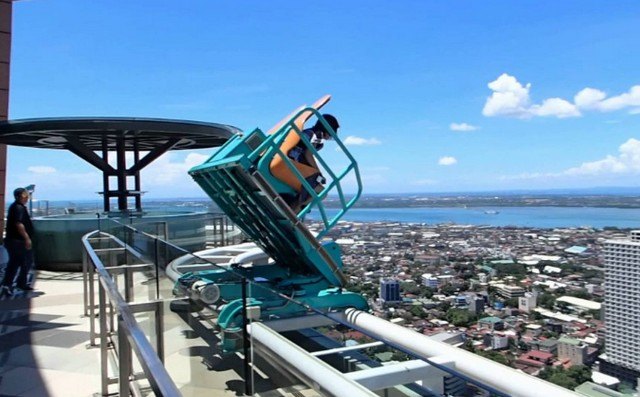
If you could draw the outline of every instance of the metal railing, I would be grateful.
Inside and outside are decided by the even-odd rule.
[[[156,396],[181,396],[180,392],[165,366],[164,307],[166,303],[184,300],[177,298],[163,298],[160,293],[159,280],[165,264],[181,255],[191,255],[202,263],[221,269],[220,262],[214,262],[193,254],[153,234],[139,231],[132,226],[112,221],[108,232],[95,230],[82,238],[83,252],[84,314],[90,318],[90,346],[100,347],[101,379],[101,395],[106,396],[110,394],[109,386],[117,384],[120,396],[141,395],[140,382],[146,379]],[[553,395],[576,395],[569,390],[558,388],[542,380],[529,376],[450,346],[435,342],[429,342],[426,337],[366,314],[349,311],[344,313],[322,312],[284,295],[289,304],[303,306],[322,321],[315,325],[310,322],[312,317],[278,320],[296,325],[290,329],[300,329],[331,325],[356,330],[378,342],[359,345],[359,350],[383,345],[407,354],[417,371],[425,371],[432,367],[448,378],[457,378],[495,395],[535,395],[540,390],[551,390]],[[265,288],[240,275],[236,275],[243,288],[242,296],[244,304],[243,317],[242,367],[244,392],[250,396],[253,391],[253,355],[267,352],[272,359],[282,360],[280,368],[323,395],[342,395],[331,391],[335,376],[315,377],[322,371],[330,371],[309,352],[307,358],[303,352],[282,338],[277,338],[261,324],[250,324],[246,314],[246,300],[258,288]],[[150,290],[145,302],[135,302],[134,277],[145,273],[149,280],[155,279],[155,293]],[[354,379],[360,383],[372,379],[372,375],[357,376],[353,365],[350,373],[343,373],[340,381],[352,386],[354,395],[361,395]],[[148,338],[136,318],[137,313],[151,313],[155,338]],[[355,356],[341,346],[323,349],[329,352],[321,356],[337,355],[353,362]],[[143,371],[135,373],[134,356]],[[390,365],[387,375],[395,369]],[[276,321],[268,326],[276,327]],[[141,245],[140,239],[146,239]]]
[[[119,396],[129,396],[137,386],[135,381],[144,378],[148,380],[155,394],[161,396],[182,396],[164,367],[164,349],[162,311],[162,301],[138,303],[131,302],[133,294],[132,288],[133,272],[151,269],[152,264],[122,264],[105,266],[99,256],[100,252],[114,253],[121,252],[136,255],[127,245],[115,237],[95,230],[82,238],[83,250],[83,277],[85,288],[84,302],[85,314],[90,317],[90,346],[96,346],[96,334],[100,335],[101,393],[104,397],[109,395],[109,384],[119,383]],[[155,315],[156,339],[155,346],[151,344],[135,319],[134,314],[150,310]],[[118,376],[110,378],[108,363],[111,352],[117,360]],[[115,274],[123,274],[125,281],[125,298],[122,297],[114,281]],[[134,374],[132,362],[132,350],[143,369],[144,374]],[[104,242],[116,244],[120,247],[94,248],[92,244],[102,245]],[[98,306],[95,301],[96,278],[99,298]],[[99,320],[99,329],[97,333],[95,322],[96,316]]]
[[[185,298],[162,298],[160,292],[160,280],[168,263],[177,257],[194,254],[166,240],[171,225],[164,222],[153,222],[125,224],[115,219],[104,218],[100,223],[101,230],[91,232],[82,237],[84,315],[89,318],[89,346],[100,348],[101,382],[101,396],[110,396],[109,385],[118,384],[120,396],[143,395],[139,384],[141,380],[146,380],[156,396],[180,396],[181,394],[164,366],[164,305],[173,302],[189,300]],[[149,285],[155,284],[153,291],[149,289],[146,302],[134,302],[134,276],[144,272]],[[244,239],[239,233],[224,233],[230,229],[226,217],[215,226],[213,231],[220,237],[214,241],[213,246]],[[154,340],[151,344],[134,315],[145,312],[153,313]],[[250,368],[250,342],[244,341],[244,374],[246,394],[252,394],[252,374]],[[132,362],[134,352],[143,373],[134,373]],[[213,268],[218,265],[193,255],[200,261],[208,262]],[[249,293],[243,289],[244,303]],[[240,282],[247,283],[247,279],[239,278]],[[244,330],[245,340],[250,334]],[[110,377],[110,369],[116,374]],[[99,297],[96,303],[96,291]]]

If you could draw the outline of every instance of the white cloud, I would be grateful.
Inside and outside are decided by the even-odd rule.
[[[640,140],[631,138],[619,147],[619,156],[609,155],[600,160],[590,162],[586,162],[577,167],[570,168],[562,173],[570,176],[585,175],[621,174],[628,173],[640,173]]]
[[[542,105],[533,105],[529,110],[532,115],[545,117],[550,116],[554,116],[559,118],[576,117],[581,115],[579,111],[575,105],[561,98],[550,98],[543,101]]]
[[[195,190],[191,194],[196,190],[191,188],[195,185],[188,173],[189,169],[204,162],[210,156],[195,152],[190,152],[181,160],[176,160],[180,153],[174,151],[165,154],[157,159],[142,171],[142,179],[143,187],[147,188],[151,191],[163,191],[172,192],[177,196],[186,196],[181,191],[189,187],[188,191]]]
[[[579,107],[585,109],[592,109],[596,107],[598,103],[602,101],[606,97],[605,93],[599,90],[587,87],[582,90],[575,95],[574,100],[575,104]]]
[[[72,200],[78,198],[84,199],[91,198],[97,200],[101,198],[95,193],[102,190],[102,177],[99,171],[91,169],[85,172],[75,172],[71,171],[59,172],[37,172],[27,169],[26,172],[9,173],[7,176],[7,186],[13,187],[18,186],[24,186],[32,184],[36,185],[35,195],[37,199],[46,200],[54,200],[59,199]],[[70,197],[70,187],[74,187],[72,197]]]
[[[581,111],[587,110],[591,111],[610,112],[630,108],[630,113],[635,114],[640,111],[640,85],[632,86],[628,92],[615,96],[609,97],[601,90],[589,87],[583,89],[575,95],[572,102],[566,99],[556,97],[545,99],[539,104],[532,104],[530,96],[531,83],[523,85],[513,76],[504,73],[487,85],[493,92],[486,102],[482,112],[487,117],[501,116],[505,117],[530,118],[535,116],[564,118],[571,117],[578,117],[582,115]]]
[[[495,80],[489,83],[488,86],[493,92],[486,102],[482,111],[483,115],[490,117],[497,116],[517,117],[522,118],[530,117],[529,109],[530,105],[529,92],[531,85],[530,83],[524,86],[514,77],[504,73]]]
[[[607,98],[607,94],[603,91],[591,88],[586,88],[582,90],[576,95],[574,99],[577,105],[582,108],[604,112],[609,112],[631,107],[630,113],[634,114],[637,112],[640,105],[640,85],[635,85],[626,93]]]
[[[379,145],[382,143],[376,138],[368,138],[370,139],[360,137],[352,136],[347,136],[343,141],[344,145],[357,146],[364,146]]]
[[[54,167],[48,166],[31,166],[27,168],[28,171],[35,174],[51,174],[56,172],[57,171]]]
[[[583,163],[578,166],[567,169],[559,172],[541,173],[526,173],[510,176],[504,176],[499,179],[503,180],[544,180],[548,182],[551,178],[568,178],[572,181],[579,177],[584,178],[625,176],[632,175],[640,175],[640,139],[631,138],[618,147],[618,155],[607,155],[602,159]]]
[[[464,132],[477,130],[480,127],[472,125],[462,122],[464,123],[451,123],[450,126],[450,130],[455,131],[464,131]]]
[[[453,157],[449,156],[444,156],[446,157],[441,157],[438,162],[438,164],[444,166],[448,166],[453,165],[457,163],[457,159]]]

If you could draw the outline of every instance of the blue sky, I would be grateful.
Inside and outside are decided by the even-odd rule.
[[[341,135],[360,164],[366,193],[437,192],[625,186],[640,186],[640,56],[637,40],[640,35],[640,2],[563,1],[479,2],[433,1],[341,1],[307,2],[285,1],[82,1],[34,0],[14,3],[10,118],[77,116],[130,116],[187,119],[230,124],[245,130],[268,128],[298,106],[328,93],[334,97],[325,110],[340,117]],[[8,189],[35,182],[40,199],[90,199],[101,189],[100,173],[68,152],[13,148],[9,150]],[[211,151],[171,152],[143,171],[143,187],[149,198],[204,196],[185,171],[205,159]],[[329,160],[339,155],[329,144],[323,151]]]

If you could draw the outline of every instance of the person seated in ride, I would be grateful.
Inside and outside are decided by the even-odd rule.
[[[286,155],[292,160],[307,165],[317,170],[317,172],[305,178],[310,185],[316,192],[320,192],[324,188],[323,184],[327,182],[322,175],[314,157],[312,152],[301,138],[297,145],[290,150]],[[324,141],[331,139],[331,135],[320,120],[317,120],[314,126],[303,130],[301,134],[305,136],[315,149],[319,151],[324,145]],[[307,204],[311,198],[309,193],[306,189],[302,188],[296,200],[292,205],[292,209],[297,212]],[[323,114],[322,116],[337,135],[339,125],[337,118],[330,114]]]

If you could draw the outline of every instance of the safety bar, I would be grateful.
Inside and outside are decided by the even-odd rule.
[[[288,169],[292,172],[301,183],[302,187],[310,196],[312,200],[296,215],[301,219],[315,207],[319,211],[324,227],[318,234],[317,238],[321,239],[342,217],[357,201],[362,193],[362,184],[359,169],[356,161],[339,138],[336,133],[316,109],[308,107],[301,110],[295,114],[275,132],[266,138],[247,158],[253,162],[259,159],[259,169],[263,168],[265,164],[270,164],[273,158],[277,155],[281,156]],[[306,112],[310,112],[318,118],[329,134],[349,160],[349,164],[343,171],[336,174],[307,138],[295,124],[296,119]],[[292,130],[296,133],[307,148],[322,166],[329,176],[328,183],[321,192],[317,193],[306,180],[291,160],[280,148],[281,143]],[[341,204],[341,209],[330,220],[327,215],[325,206],[322,201],[334,188],[336,190]],[[341,181],[351,173],[355,174],[357,186],[356,193],[350,200],[346,200]],[[267,155],[263,155],[267,150],[272,151]]]

